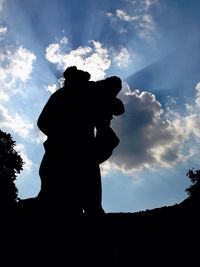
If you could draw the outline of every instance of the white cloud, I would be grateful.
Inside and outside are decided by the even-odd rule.
[[[152,5],[157,4],[159,0],[140,0],[140,3],[143,4],[143,7],[145,11],[148,11]]]
[[[127,49],[128,48],[123,47],[118,51],[116,50],[113,54],[113,62],[120,68],[127,67],[130,61],[132,56],[130,54]]]
[[[9,98],[9,95],[2,91],[0,91],[0,101],[5,101],[5,102],[9,100],[10,96]]]
[[[101,176],[102,175],[103,176],[107,175],[112,168],[112,165],[110,161],[106,161],[104,162],[100,165]],[[117,167],[115,166],[114,166],[115,168]]]
[[[106,16],[110,21],[113,25],[117,26],[117,30],[121,33],[127,33],[131,31],[134,31],[137,36],[147,41],[152,41],[154,38],[155,33],[156,35],[156,25],[153,16],[150,11],[150,7],[154,4],[157,3],[157,0],[147,0],[143,1],[131,1],[131,5],[128,9],[128,11],[124,9],[116,9],[115,13],[109,12],[106,13]]]
[[[114,15],[110,12],[106,12],[106,16],[112,18],[113,16]]]
[[[7,88],[12,86],[10,85],[14,85],[17,81],[24,82],[29,78],[32,71],[33,65],[36,59],[36,56],[30,51],[22,46],[17,46],[15,47],[3,42],[6,39],[7,27],[0,27],[0,37],[1,44],[0,42],[1,47],[0,56],[0,76],[1,90],[6,87]]]
[[[31,52],[25,48],[24,49],[21,45],[20,47],[13,49],[9,49],[5,47],[4,47],[0,53],[0,80],[1,92],[3,92],[10,95],[15,94],[15,93],[20,91],[22,88],[18,82],[24,83],[29,79],[32,72],[33,66],[34,61],[35,63],[36,57],[32,52]]]
[[[29,134],[31,129],[33,129],[33,124],[23,120],[18,113],[16,113],[13,115],[9,114],[8,110],[5,107],[1,106],[0,107],[0,128],[7,130],[12,133],[12,132],[15,133],[24,138],[28,138]]]
[[[109,164],[106,165],[105,172],[114,167],[115,168],[125,173],[132,174],[136,171],[146,168],[156,169],[163,168],[169,168],[174,166],[178,163],[186,160],[194,156],[197,152],[196,144],[200,144],[199,138],[200,136],[200,106],[198,101],[199,95],[199,84],[196,86],[197,94],[194,100],[193,113],[191,111],[184,116],[170,109],[164,110],[161,105],[156,99],[154,95],[148,92],[139,92],[139,90],[131,91],[127,84],[123,83],[124,85],[120,96],[125,106],[125,112],[122,116],[116,117],[112,120],[112,125],[120,139],[120,143],[109,160]],[[196,143],[190,141],[192,137],[196,139]],[[104,169],[104,165],[102,165],[103,171]]]
[[[68,43],[68,38],[64,36],[60,41],[60,44],[67,45]]]
[[[128,22],[135,21],[137,21],[139,18],[139,16],[131,16],[126,13],[127,12],[121,9],[117,9],[116,11],[116,15],[120,20]]]
[[[60,63],[62,60],[62,55],[60,49],[60,44],[58,43],[52,43],[54,44],[50,44],[46,49],[46,53],[45,55],[46,59],[52,63],[57,64],[62,64]]]
[[[146,11],[148,11],[152,5],[154,5],[158,3],[160,1],[158,0],[125,0],[130,3],[135,7],[139,7],[139,10]]]
[[[139,23],[137,26],[137,30],[138,36],[142,39],[149,40],[153,40],[153,37],[155,33],[155,23],[153,17],[149,14],[145,14],[141,16]]]
[[[46,59],[52,63],[56,64],[58,68],[63,70],[70,66],[74,65],[78,68],[87,71],[91,74],[91,80],[96,80],[104,78],[105,72],[110,66],[111,62],[109,58],[108,50],[102,47],[102,44],[99,42],[94,40],[90,41],[90,46],[84,46],[86,47],[81,46],[75,49],[70,51],[67,53],[62,50],[70,50],[63,44],[62,40],[58,43],[54,43],[49,45],[46,49]]]
[[[196,92],[197,90],[195,102],[198,107],[200,108],[200,81],[196,86]]]
[[[122,118],[119,118],[121,127],[118,131],[120,136],[121,142],[118,151],[119,156],[115,156],[111,159],[125,171],[127,171],[140,168],[157,166],[164,167],[172,165],[175,161],[179,159],[179,153],[183,145],[184,137],[174,126],[172,122],[164,118],[164,111],[160,103],[156,100],[155,96],[148,92],[142,92],[134,91],[129,94],[129,100],[126,104],[125,109],[126,111]]]
[[[31,52],[25,48],[24,49],[21,45],[15,52],[13,55],[10,50],[9,52],[8,50],[8,58],[9,62],[8,66],[10,74],[16,79],[19,78],[22,82],[26,81],[29,77],[32,71],[32,67],[33,63],[36,59],[36,56]]]
[[[28,157],[26,154],[25,148],[23,144],[17,144],[15,147],[15,149],[21,157],[24,163],[23,167],[23,171],[24,170],[30,171],[32,167],[33,163]]]
[[[0,26],[0,37],[6,33],[7,31],[7,27],[4,27]]]
[[[57,89],[57,85],[55,84],[51,84],[53,85],[44,86],[45,90],[51,93],[52,95]]]
[[[33,139],[32,135],[34,126],[32,122],[27,119],[25,119],[27,110],[29,112],[32,107],[32,102],[31,104],[26,102],[26,96],[24,92],[25,88],[29,88],[29,86],[26,86],[26,82],[30,79],[33,69],[33,64],[36,60],[36,56],[30,51],[22,46],[11,44],[10,45],[7,39],[6,41],[7,35],[6,36],[7,28],[3,27],[0,31],[3,34],[0,40],[1,49],[0,52],[0,104],[0,128],[9,132],[13,135],[17,135],[21,138],[28,140],[29,142]],[[24,97],[23,99],[22,94]]]
[[[190,133],[191,134],[194,134],[192,135],[198,139],[196,140],[199,140],[200,134],[200,81],[196,86],[196,94],[194,102],[191,106],[191,104],[186,104],[187,114],[184,118],[179,116],[177,120],[178,121],[180,125],[184,125],[185,131],[187,131],[188,137]]]
[[[200,138],[200,113],[198,114],[195,113],[185,117],[185,128],[186,128],[188,133],[192,133],[198,138]]]

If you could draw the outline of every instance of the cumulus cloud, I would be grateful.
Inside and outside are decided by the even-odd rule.
[[[53,85],[44,86],[45,90],[51,93],[52,95],[57,89],[57,85],[55,84],[51,84]]]
[[[2,106],[0,106],[0,128],[7,130],[8,132],[15,133],[24,138],[27,138],[29,135],[31,129],[33,129],[33,124],[28,122],[24,121],[18,113],[16,113],[13,115],[9,114],[9,110]]]
[[[102,47],[102,44],[99,42],[94,40],[90,41],[90,46],[80,46],[73,50],[69,50],[69,47],[67,47],[68,42],[65,36],[65,42],[63,42],[63,38],[57,43],[50,44],[46,49],[46,59],[52,63],[57,65],[58,69],[63,70],[70,66],[74,65],[83,70],[88,71],[91,75],[91,80],[96,80],[104,78],[106,70],[110,67],[111,61],[109,58],[109,54],[107,49]]]
[[[2,35],[3,36],[7,31],[7,27],[4,27],[0,26],[0,39]]]
[[[35,63],[36,57],[32,52],[21,46],[20,47],[14,48],[10,48],[4,47],[1,49],[0,56],[0,85],[1,97],[3,94],[5,99],[5,95],[12,95],[21,90],[22,88],[19,83],[24,83],[29,79],[32,72],[33,66],[34,61]]]
[[[148,11],[150,9],[152,5],[156,4],[160,1],[158,0],[125,0],[130,3],[134,6],[139,6],[137,7],[141,10]]]
[[[168,166],[174,163],[175,160],[178,160],[183,143],[185,137],[174,126],[172,122],[164,117],[164,111],[160,103],[156,99],[154,95],[148,92],[132,91],[134,92],[128,93],[129,100],[125,105],[126,112],[123,116],[123,118],[119,118],[120,122],[120,128],[118,128],[118,133],[120,137],[121,141],[117,154],[112,157],[112,161],[119,167],[126,171],[134,169],[149,167],[156,165],[161,167]]]
[[[9,95],[2,91],[0,91],[0,101],[3,102],[3,101],[7,102],[9,99],[10,98]]]
[[[193,137],[196,137],[199,141],[200,133],[200,81],[196,86],[196,94],[194,102],[191,106],[191,104],[186,104],[187,114],[184,118],[177,115],[176,117],[178,117],[177,119],[177,123],[184,125],[185,130],[185,132],[186,130],[188,135],[192,133]]]
[[[22,94],[24,93],[24,89],[29,87],[25,86],[27,82],[30,78],[33,70],[33,65],[36,59],[36,55],[21,45],[17,44],[10,44],[7,38],[7,27],[0,27],[0,35],[3,37],[0,40],[1,47],[0,56],[0,122],[0,128],[11,133],[11,135],[17,135],[21,138],[28,140],[32,139],[31,138],[31,132],[35,126],[30,121],[24,118],[24,114],[21,113],[21,104],[25,105],[24,99],[22,99]],[[26,105],[27,109],[29,109],[29,105]],[[20,99],[19,96],[17,93],[20,93]],[[26,113],[26,110],[23,112]]]
[[[150,40],[152,40],[155,32],[155,23],[153,17],[149,14],[146,14],[142,15],[138,25],[136,26],[138,35],[141,39]]]
[[[197,90],[195,102],[197,107],[200,108],[200,81],[196,86],[196,92]]]
[[[149,10],[153,4],[154,6],[156,4],[160,1],[158,0],[139,0],[141,5],[142,5],[145,11],[149,11]]]
[[[19,79],[23,82],[24,82],[29,78],[32,71],[33,62],[36,60],[36,56],[31,52],[25,48],[24,49],[21,45],[20,47],[16,49],[14,53],[8,50],[7,52],[5,65],[6,63],[6,68],[5,70],[6,74],[12,76],[13,79]]]
[[[0,29],[0,39],[1,43],[0,60],[0,82],[4,81],[8,82],[12,81],[13,82],[18,79],[19,80],[23,82],[24,82],[29,78],[32,71],[33,64],[36,59],[36,58],[35,54],[30,51],[22,46],[23,45],[12,46],[7,43],[9,42],[3,42],[6,37],[7,29],[7,27],[1,26]]]
[[[119,9],[116,10],[116,15],[120,20],[128,22],[133,21],[137,21],[139,18],[139,16],[131,16],[126,13],[126,11]]]
[[[156,32],[156,25],[152,13],[151,15],[150,7],[155,4],[159,1],[155,0],[135,1],[131,1],[127,0],[130,4],[130,5],[127,9],[129,10],[128,11],[124,9],[116,9],[115,12],[106,12],[106,16],[110,21],[113,25],[117,25],[117,28],[120,33],[125,33],[133,30],[137,36],[144,40],[149,41],[153,40]]]
[[[7,37],[7,27],[0,27],[0,43],[1,47],[0,56],[0,101],[5,107],[1,107],[2,114],[1,117],[4,116],[3,125],[9,128],[12,128],[12,116],[7,112],[6,106],[9,106],[9,102],[12,102],[12,96],[16,97],[16,93],[20,93],[21,96],[23,92],[24,94],[24,89],[27,88],[25,84],[29,79],[33,70],[33,65],[36,60],[36,55],[21,45],[11,45],[8,41],[4,42]],[[19,117],[17,113],[13,116],[16,118],[16,122],[13,121],[13,125],[17,124],[18,125],[23,128],[21,119]],[[26,134],[23,130],[19,131],[19,127],[16,125],[16,131],[22,134]],[[8,121],[6,125],[6,117]],[[2,120],[1,123],[2,126]]]
[[[186,128],[188,133],[193,133],[196,137],[200,138],[200,113],[198,114],[195,113],[185,117],[185,122]]]
[[[126,47],[122,47],[122,48],[119,49],[121,50],[115,50],[113,53],[113,62],[120,68],[127,67],[132,57],[130,53],[128,51]]]
[[[139,90],[131,91],[127,84],[124,84],[124,87],[120,96],[125,106],[125,114],[113,120],[112,125],[116,131],[121,141],[117,149],[109,160],[109,164],[107,163],[105,171],[107,172],[110,168],[117,168],[123,172],[131,174],[135,171],[147,168],[155,169],[172,167],[179,162],[187,160],[196,154],[197,150],[194,143],[191,142],[191,138],[196,138],[196,141],[199,145],[200,129],[200,104],[199,100],[200,96],[200,84],[198,84],[196,88],[197,93],[193,104],[184,116],[168,108],[169,109],[164,110],[160,103],[156,100],[156,96],[147,91],[141,92]]]

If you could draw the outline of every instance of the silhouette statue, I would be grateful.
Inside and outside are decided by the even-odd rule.
[[[82,214],[83,212],[89,215],[97,215],[105,213],[102,207],[102,194],[101,177],[99,164],[110,157],[114,148],[118,145],[119,140],[110,126],[110,123],[113,115],[120,115],[125,111],[122,102],[115,97],[121,88],[121,80],[117,77],[111,77],[101,81],[93,82],[89,81],[90,77],[89,73],[78,69],[74,66],[66,69],[63,74],[65,79],[64,86],[51,95],[43,109],[38,119],[38,128],[48,137],[44,144],[45,152],[40,167],[39,172],[41,180],[41,189],[37,197],[45,207],[54,208],[56,210],[63,209],[74,214]]]

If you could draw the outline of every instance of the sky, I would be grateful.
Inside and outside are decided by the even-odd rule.
[[[112,126],[120,138],[120,143],[108,161],[101,165],[103,192],[103,207],[106,212],[132,212],[172,205],[183,201],[187,196],[185,190],[191,183],[185,175],[190,168],[199,169],[200,159],[200,65],[199,55],[200,39],[199,31],[200,21],[200,0],[80,0],[0,0],[0,129],[10,133],[16,142],[16,148],[25,162],[23,171],[17,177],[16,183],[20,198],[36,197],[40,189],[39,166],[44,153],[43,144],[45,137],[37,127],[37,119],[43,107],[51,94],[59,88],[63,72],[67,67],[75,65],[80,69],[90,72],[92,81],[116,75],[123,80],[123,88],[119,95],[125,106],[125,114],[113,118]]]

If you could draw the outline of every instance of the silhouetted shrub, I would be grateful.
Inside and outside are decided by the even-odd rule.
[[[2,207],[7,206],[5,207],[12,205],[17,202],[18,198],[18,191],[14,183],[18,174],[20,173],[23,168],[24,163],[20,155],[15,151],[14,147],[16,143],[12,138],[10,134],[2,131],[0,129],[0,206]]]
[[[190,169],[186,175],[187,175],[193,184],[185,190],[189,196],[200,196],[200,170],[195,170],[195,171]]]

